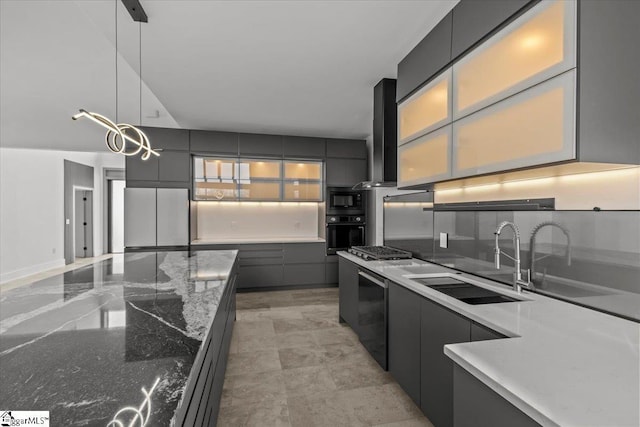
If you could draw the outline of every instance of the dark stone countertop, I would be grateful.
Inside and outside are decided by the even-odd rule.
[[[3,291],[0,296],[0,399],[2,409],[50,411],[51,425],[108,425],[120,409],[127,407],[139,408],[146,398],[141,388],[151,392],[151,409],[146,426],[169,425],[185,388],[195,357],[215,315],[237,255],[237,251],[181,251],[128,253],[30,284]],[[124,412],[120,419],[131,419],[132,411]]]

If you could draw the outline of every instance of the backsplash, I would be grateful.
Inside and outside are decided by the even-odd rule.
[[[420,230],[413,235],[409,229],[418,219],[406,220],[406,216],[411,214],[411,208],[400,209],[385,209],[385,244],[412,251],[416,257],[508,284],[512,283],[514,262],[505,257],[501,257],[501,270],[496,270],[494,264],[495,229],[501,221],[513,221],[520,229],[522,269],[530,269],[533,260],[532,280],[538,292],[635,320],[640,322],[640,211],[440,211],[418,212],[415,208],[412,214],[428,225],[427,215],[432,217],[433,232]],[[514,255],[511,229],[504,229],[500,237],[500,249],[509,255]],[[440,233],[447,233],[448,243],[446,248],[441,247],[439,239]],[[536,228],[534,256],[531,252],[532,234]]]
[[[221,202],[199,201],[197,205],[197,238],[204,240],[279,238],[317,238],[319,234],[319,203],[307,202]]]

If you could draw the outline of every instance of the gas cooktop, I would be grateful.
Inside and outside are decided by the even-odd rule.
[[[404,251],[390,247],[382,246],[354,246],[348,249],[348,252],[352,254],[360,257],[366,260],[385,260],[408,259],[412,258],[412,254],[410,252]]]

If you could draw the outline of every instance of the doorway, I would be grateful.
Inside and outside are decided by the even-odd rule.
[[[112,179],[108,181],[108,240],[107,249],[109,253],[120,253],[124,252],[124,198],[125,180]]]
[[[74,254],[76,258],[82,258],[93,257],[93,191],[84,189],[75,189],[74,194]]]

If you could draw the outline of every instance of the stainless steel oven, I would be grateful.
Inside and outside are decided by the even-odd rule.
[[[358,215],[329,215],[326,219],[326,253],[329,255],[341,250],[346,250],[353,246],[361,246],[365,244],[366,236],[366,228],[364,216]]]
[[[387,333],[388,285],[385,279],[377,275],[366,270],[360,270],[358,274],[359,278],[358,285],[358,313],[359,339],[363,345],[384,370],[388,370],[387,359]]]

